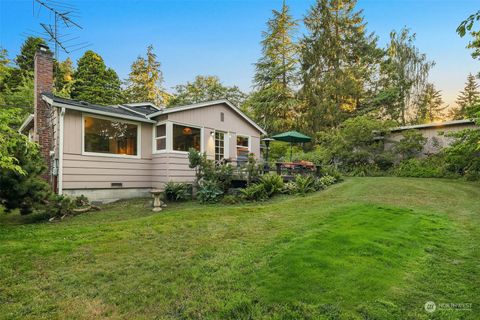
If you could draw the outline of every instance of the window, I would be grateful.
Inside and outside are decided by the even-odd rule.
[[[220,118],[221,122],[224,122],[224,114],[222,111],[220,114]]]
[[[85,116],[84,119],[84,151],[86,152],[110,154],[125,155],[138,155],[137,151],[138,139],[138,125],[115,120],[111,120],[100,118]]]
[[[218,161],[219,161],[225,158],[225,133],[223,132],[215,132],[215,160]]]
[[[174,124],[173,125],[173,150],[180,151],[188,151],[191,147],[200,152],[201,146],[201,130],[198,128],[196,128]]]
[[[163,125],[158,125],[156,128],[155,142],[156,146],[156,150],[165,150],[166,148],[166,124],[161,124]]]
[[[249,137],[247,136],[237,136],[237,160],[245,160],[248,158],[249,150]]]

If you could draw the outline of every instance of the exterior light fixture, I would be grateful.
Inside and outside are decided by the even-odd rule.
[[[186,135],[191,135],[192,133],[192,129],[188,127],[185,127],[183,130],[183,134]]]
[[[271,138],[269,138],[268,137],[261,140],[265,143],[266,149],[266,154],[265,159],[264,172],[267,173],[270,171],[269,162],[269,150],[270,142],[275,140]]]

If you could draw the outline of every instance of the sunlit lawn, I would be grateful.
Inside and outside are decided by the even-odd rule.
[[[18,224],[23,220],[14,216],[0,215],[0,319],[44,318],[95,319],[99,318],[220,319],[408,319],[478,319],[480,309],[480,184],[453,180],[383,178],[351,178],[326,190],[303,197],[280,197],[265,203],[232,206],[204,206],[194,203],[171,205],[163,213],[153,214],[146,199],[110,205],[100,212],[81,215],[59,223]],[[438,310],[441,303],[472,303],[472,310]],[[437,310],[430,314],[424,310],[425,301],[435,301]]]

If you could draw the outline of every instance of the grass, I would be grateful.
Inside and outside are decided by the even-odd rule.
[[[0,319],[45,318],[95,319],[100,318],[125,319],[137,318],[180,319],[474,319],[480,314],[480,185],[454,180],[393,178],[351,178],[326,190],[303,197],[280,197],[265,203],[225,206],[219,205],[203,206],[193,203],[173,204],[160,214],[153,214],[146,199],[108,205],[102,212],[81,215],[59,223],[22,224],[22,218],[14,215],[0,215]],[[471,303],[471,310],[453,310],[450,303]],[[424,311],[426,301],[435,301],[438,310],[430,314]]]

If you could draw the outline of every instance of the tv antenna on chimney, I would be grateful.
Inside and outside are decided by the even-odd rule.
[[[35,15],[35,5],[38,5],[37,15],[39,14],[41,9],[44,8],[48,10],[54,17],[53,25],[51,24],[40,23],[43,30],[42,35],[47,42],[53,42],[55,58],[58,62],[59,49],[68,54],[84,48],[90,45],[88,42],[74,43],[71,42],[79,39],[71,34],[62,33],[62,28],[75,29],[83,29],[82,26],[73,20],[74,18],[78,18],[78,10],[71,4],[55,0],[33,0],[33,12]]]

